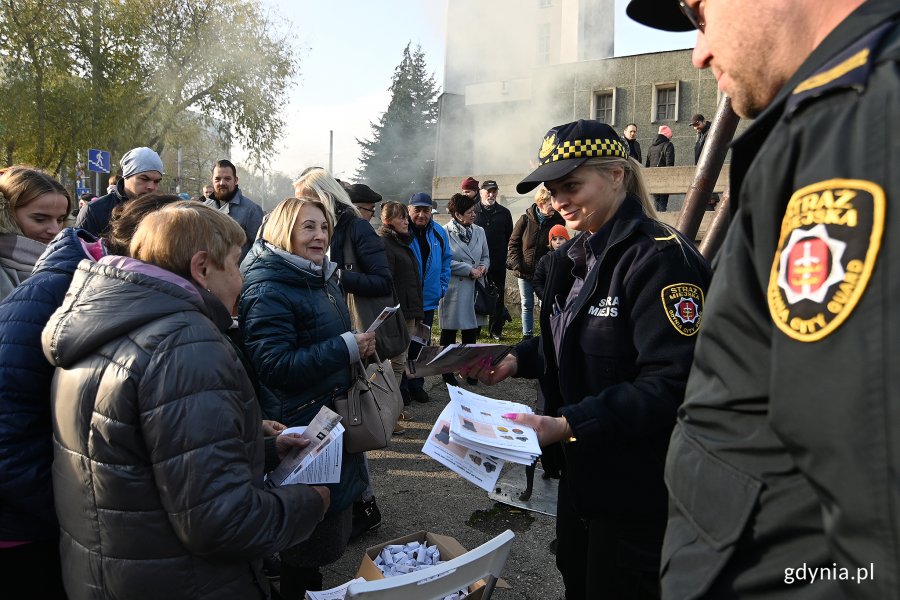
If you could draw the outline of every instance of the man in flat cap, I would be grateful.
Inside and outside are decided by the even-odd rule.
[[[147,147],[139,147],[128,151],[120,161],[122,176],[118,181],[114,190],[92,202],[79,211],[75,226],[83,229],[98,237],[108,234],[111,214],[114,207],[136,197],[156,191],[164,173],[163,163],[159,155],[153,150]]]
[[[684,401],[669,447],[666,472],[671,504],[661,569],[663,598],[857,598],[900,599],[900,409],[900,342],[900,283],[895,265],[900,259],[900,245],[892,242],[900,230],[900,212],[890,207],[900,199],[898,124],[900,120],[900,2],[892,0],[631,0],[626,12],[638,22],[668,30],[698,30],[693,62],[699,68],[711,68],[738,115],[755,120],[733,145],[730,177],[732,222],[718,259]]]
[[[239,224],[246,234],[246,242],[242,248],[241,262],[249,251],[255,240],[263,219],[263,212],[261,207],[243,194],[238,185],[239,181],[234,164],[225,158],[216,162],[212,170],[212,182],[214,190],[214,195],[204,203],[230,216]]]
[[[509,242],[513,229],[513,221],[509,210],[497,202],[499,187],[495,180],[486,180],[481,184],[480,197],[480,202],[476,204],[476,214],[475,223],[485,230],[490,258],[490,265],[487,276],[489,280],[495,284],[500,291],[494,313],[488,317],[488,329],[491,336],[496,340],[500,339],[505,322],[509,313],[505,307],[506,260]]]

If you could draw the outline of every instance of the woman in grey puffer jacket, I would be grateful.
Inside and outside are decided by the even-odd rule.
[[[52,394],[54,441],[53,485],[60,526],[64,584],[70,599],[120,598],[158,600],[268,598],[268,584],[261,570],[261,558],[307,538],[323,516],[330,496],[326,489],[296,484],[273,490],[263,489],[263,440],[258,402],[240,361],[222,332],[231,325],[230,310],[241,287],[241,276],[237,264],[245,234],[228,216],[197,203],[179,202],[144,218],[131,243],[132,258],[109,256],[79,265],[64,303],[51,318],[43,333],[44,354],[57,367]]]

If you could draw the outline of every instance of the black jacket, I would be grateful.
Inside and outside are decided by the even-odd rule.
[[[418,262],[410,244],[413,238],[408,234],[402,234],[383,225],[378,232],[384,242],[386,258],[392,274],[393,285],[398,297],[403,315],[407,319],[423,319],[423,291]]]
[[[664,520],[667,493],[663,482],[663,467],[668,441],[682,397],[703,310],[703,293],[709,281],[709,267],[690,241],[644,215],[638,200],[630,195],[613,217],[589,242],[597,259],[572,307],[573,317],[562,335],[559,362],[554,349],[551,312],[553,305],[563,306],[575,279],[568,250],[586,239],[586,234],[578,235],[554,254],[560,258],[548,274],[542,302],[541,336],[517,345],[519,377],[556,376],[564,405],[557,412],[566,417],[578,441],[565,444],[567,481],[580,516],[606,515]]]
[[[694,160],[695,166],[698,162],[711,127],[711,123],[707,121],[698,133],[694,149]]]
[[[555,212],[540,224],[537,218],[538,205],[532,204],[516,223],[509,241],[506,268],[512,271],[516,277],[527,280],[531,279],[537,264],[541,257],[549,251],[548,235],[551,228],[555,225],[564,225],[565,221],[559,214]]]
[[[664,135],[658,134],[649,148],[645,165],[647,167],[663,167],[674,166],[675,162],[675,151],[674,144]]]
[[[344,292],[368,297],[387,296],[391,291],[391,273],[385,254],[384,244],[369,222],[357,216],[348,210],[343,210],[338,217],[330,245],[330,258],[341,270],[341,284]],[[344,244],[348,235],[352,241],[357,263],[352,269],[347,267],[344,258]]]
[[[489,273],[505,273],[505,267],[508,247],[513,228],[513,223],[510,211],[498,202],[488,207],[479,201],[476,205],[476,216],[475,223],[484,229],[488,245],[490,260]]]
[[[621,139],[622,143],[628,148],[629,153],[629,157],[634,158],[638,163],[642,163],[642,158],[641,147],[637,139],[633,140],[629,140],[623,136]]]
[[[93,235],[99,237],[104,237],[108,233],[111,215],[114,208],[128,200],[124,187],[125,180],[120,178],[114,191],[89,203],[81,208],[76,219],[75,227],[83,229]]]
[[[321,515],[322,501],[316,492],[303,484],[268,490],[262,484],[264,454],[258,402],[239,360],[221,331],[232,323],[228,311],[214,296],[171,274],[125,257],[104,257],[99,263],[80,262],[62,306],[54,313],[42,334],[44,355],[57,367],[52,390],[54,460],[53,485],[61,531],[60,548],[66,592],[71,600],[122,597],[141,599],[267,598],[269,588],[262,571],[262,558],[309,537]]]
[[[796,598],[798,585],[785,585],[785,567],[846,568],[855,577],[859,569],[875,565],[874,579],[867,581],[819,581],[803,587],[804,598],[847,597],[884,600],[900,598],[900,461],[897,363],[900,359],[900,317],[897,310],[900,214],[891,203],[900,197],[898,126],[900,122],[900,5],[894,0],[868,0],[827,36],[733,146],[730,182],[735,215],[720,253],[685,400],[671,443],[666,475],[672,503],[663,554],[662,583],[664,598]]]

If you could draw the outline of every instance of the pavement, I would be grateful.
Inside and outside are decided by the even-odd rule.
[[[555,519],[545,514],[520,509],[492,501],[486,492],[455,474],[421,452],[425,440],[440,412],[449,400],[446,387],[439,376],[425,379],[431,401],[424,404],[415,402],[409,408],[415,420],[403,423],[407,433],[394,437],[389,448],[368,453],[377,502],[382,514],[382,526],[352,541],[341,559],[323,569],[325,588],[336,586],[354,578],[366,548],[421,530],[453,536],[467,549],[475,548],[508,528],[513,530],[516,537],[502,577],[512,587],[495,591],[493,597],[498,600],[529,599],[555,600],[564,597],[563,581],[555,567],[555,557],[548,548],[555,535]],[[478,385],[469,389],[485,396],[535,405],[536,382],[528,380],[510,379],[494,386]],[[525,485],[525,470],[523,466],[507,463],[502,476],[508,481],[520,477],[522,490]]]

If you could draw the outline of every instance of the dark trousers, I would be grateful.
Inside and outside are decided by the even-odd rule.
[[[67,599],[62,582],[61,565],[58,540],[50,542],[34,542],[0,550],[0,578],[3,588],[3,598],[29,598],[53,600],[63,600]]]
[[[668,202],[669,194],[653,194],[653,198],[655,206],[657,212],[666,212]]]
[[[407,378],[405,372],[400,383],[400,389],[423,389],[424,385],[424,378]],[[409,347],[407,357],[410,360],[415,360],[423,346],[416,342],[411,341]],[[424,311],[424,315],[422,321],[427,326],[432,327],[434,321],[435,309]]]
[[[496,285],[499,291],[497,302],[493,313],[488,316],[488,332],[492,335],[501,335],[506,320],[505,293],[506,270],[504,269],[492,269],[488,271],[487,276],[490,281]]]
[[[480,332],[480,327],[471,329],[461,330],[461,342],[465,344],[473,344],[477,342],[477,339]],[[457,330],[451,329],[442,329],[440,337],[440,345],[445,346],[456,342]]]
[[[566,476],[559,483],[556,530],[558,541],[556,564],[564,579],[566,600],[604,600],[609,599],[656,600],[660,598],[659,573],[662,543],[666,523],[664,514],[652,522],[642,519],[624,519],[620,517],[597,517],[585,520],[579,517],[571,503]]]

